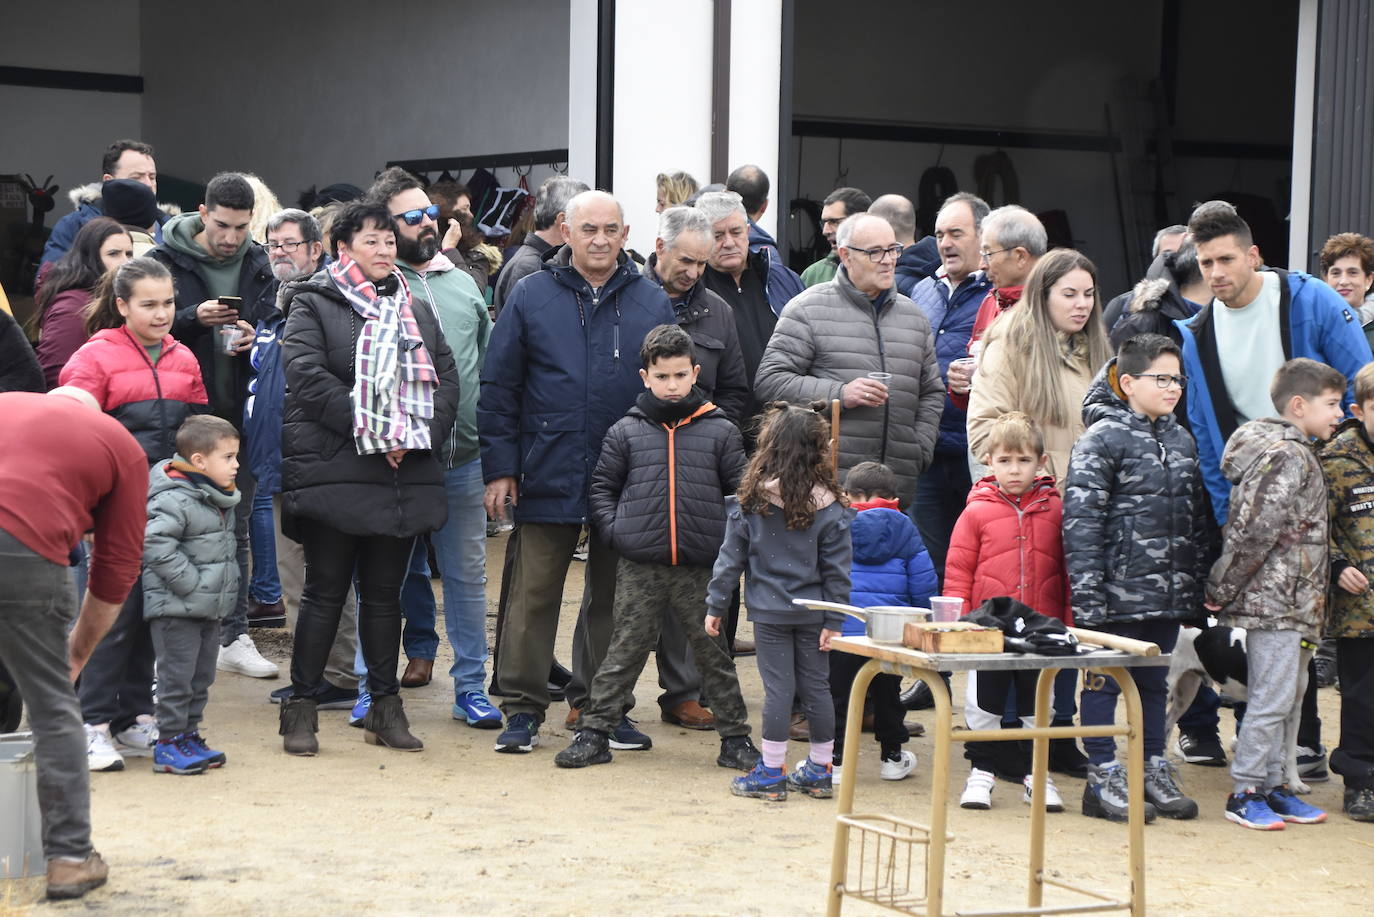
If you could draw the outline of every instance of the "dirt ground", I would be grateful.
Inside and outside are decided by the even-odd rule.
[[[655,741],[648,752],[616,752],[614,763],[573,772],[555,769],[551,757],[570,740],[563,704],[553,706],[534,754],[496,755],[493,734],[451,720],[448,680],[403,693],[414,730],[427,744],[418,755],[366,746],[343,712],[321,711],[318,758],[283,755],[268,692],[284,683],[222,674],[212,690],[205,731],[230,760],[222,769],[192,779],[155,774],[138,758],[124,772],[92,774],[95,841],[111,868],[110,884],[77,902],[24,908],[16,887],[0,893],[0,913],[89,912],[104,914],[298,914],[799,915],[824,913],[835,803],[796,796],[774,805],[729,795],[730,772],[715,766],[716,736],[668,726],[655,715],[656,676],[651,663],[638,687],[640,725]],[[1196,822],[1160,822],[1146,829],[1150,915],[1356,914],[1369,912],[1368,874],[1374,831],[1340,815],[1340,781],[1318,785],[1309,799],[1332,812],[1330,823],[1271,834],[1242,830],[1221,816],[1228,782],[1225,770],[1183,765],[1183,782],[1203,807]],[[1029,817],[1018,787],[999,782],[989,813],[950,808],[949,909],[1023,903]],[[1058,778],[1069,811],[1048,816],[1050,865],[1067,878],[1122,894],[1126,886],[1125,827],[1078,815],[1083,781]],[[865,740],[855,808],[928,820],[930,738],[911,741],[921,765],[900,784],[878,780],[876,746]],[[566,591],[558,657],[568,660],[583,568],[574,562]],[[761,709],[762,688],[753,659],[742,659],[739,674],[752,711]],[[1338,694],[1328,688],[1320,698],[1328,746],[1336,739]],[[491,539],[489,600],[494,616],[502,545]],[[259,639],[266,651],[286,669],[286,638]],[[950,784],[956,800],[966,770],[956,762]],[[848,900],[846,914],[880,913],[870,905]],[[435,673],[446,672],[445,644]],[[930,710],[910,716],[929,725]],[[1050,892],[1046,903],[1073,900]]]

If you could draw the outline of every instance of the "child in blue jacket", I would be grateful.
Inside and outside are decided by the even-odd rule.
[[[851,604],[862,607],[881,606],[927,606],[929,597],[939,589],[935,570],[916,527],[898,508],[895,473],[887,466],[876,462],[860,462],[849,471],[844,486],[852,508],[858,512],[851,526],[853,552]],[[909,775],[916,765],[916,755],[901,747],[910,738],[904,723],[905,710],[900,701],[900,677],[881,673],[873,679],[869,691],[874,717],[875,737],[881,748],[880,776],[887,780],[900,780]],[[833,779],[838,781],[844,747],[844,732],[852,682],[867,658],[835,651],[829,658],[831,692],[835,706],[836,735]],[[844,636],[862,636],[864,624],[853,618],[845,618]]]

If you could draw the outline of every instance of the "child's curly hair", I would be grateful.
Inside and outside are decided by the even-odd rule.
[[[830,426],[824,412],[828,407],[825,402],[815,402],[809,407],[803,407],[776,400],[765,405],[757,448],[744,473],[737,493],[741,510],[766,516],[772,509],[765,483],[776,480],[778,493],[782,501],[786,528],[803,531],[812,525],[817,507],[812,492],[817,485],[830,490],[838,500],[843,500],[841,489],[829,460]]]

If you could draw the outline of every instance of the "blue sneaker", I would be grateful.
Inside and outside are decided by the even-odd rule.
[[[227,756],[222,752],[209,748],[207,744],[196,729],[188,733],[185,737],[209,768],[218,768],[227,763]]]
[[[823,766],[815,763],[808,758],[797,766],[787,777],[788,788],[814,798],[831,798],[833,794],[832,767],[828,765]]]
[[[539,723],[533,714],[525,713],[516,713],[509,717],[506,727],[497,739],[495,750],[500,753],[517,754],[529,753],[538,742]]]
[[[349,719],[349,725],[358,728],[362,728],[365,719],[372,705],[372,698],[369,692],[362,691],[358,691],[356,703],[353,706]]]
[[[737,796],[764,799],[770,801],[785,801],[788,793],[788,781],[782,768],[768,768],[760,761],[749,774],[731,779],[731,793]]]
[[[1248,828],[1268,831],[1283,830],[1286,826],[1284,820],[1271,809],[1265,796],[1253,790],[1228,796],[1225,815],[1227,819]]]
[[[1326,812],[1305,802],[1285,786],[1272,789],[1267,795],[1269,808],[1285,822],[1300,824],[1317,824],[1325,822],[1327,818]]]
[[[472,691],[459,694],[452,708],[453,719],[462,721],[475,728],[484,729],[499,728],[502,724],[502,715],[491,703],[485,694],[480,691]]]
[[[652,746],[651,738],[637,729],[634,722],[626,715],[609,735],[609,745],[611,749],[620,750],[649,750]]]
[[[168,773],[180,775],[196,775],[204,773],[208,768],[207,762],[202,758],[198,749],[192,745],[187,734],[180,734],[169,739],[158,741],[153,750],[153,770],[157,773]]]

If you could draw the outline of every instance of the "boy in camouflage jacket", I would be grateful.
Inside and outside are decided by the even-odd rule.
[[[1327,478],[1331,530],[1330,539],[1331,573],[1337,588],[1332,589],[1326,635],[1336,640],[1336,660],[1341,685],[1340,744],[1331,754],[1330,767],[1345,780],[1344,812],[1355,821],[1374,821],[1374,593],[1370,587],[1370,577],[1374,575],[1374,363],[1370,363],[1355,376],[1354,418],[1344,422],[1318,455]]]

